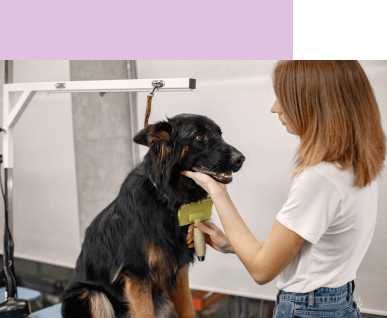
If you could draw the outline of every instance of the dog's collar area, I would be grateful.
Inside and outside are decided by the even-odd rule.
[[[148,171],[148,175],[151,181],[157,190],[157,187],[151,176],[149,172],[149,168]],[[193,204],[191,203],[195,204],[196,202],[196,204],[202,201],[203,200],[210,198],[209,194],[207,194],[207,198],[203,199],[201,199],[195,202],[191,202],[190,204]],[[169,197],[167,195],[160,191],[167,200],[169,200]]]
[[[149,172],[149,168],[148,171],[148,175],[151,181],[157,190],[157,187],[151,176]],[[169,197],[164,194],[164,193],[160,191],[167,200],[169,200]]]

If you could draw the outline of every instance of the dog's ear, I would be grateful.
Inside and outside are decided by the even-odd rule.
[[[148,143],[149,135],[155,129],[155,125],[146,125],[146,127],[141,130],[134,136],[133,141],[138,144],[142,145],[147,146],[149,147]]]
[[[136,142],[136,143],[150,147],[153,144],[161,144],[166,143],[170,140],[170,136],[172,132],[172,127],[170,123],[163,121],[157,123],[152,125],[148,125],[136,134],[132,141]]]

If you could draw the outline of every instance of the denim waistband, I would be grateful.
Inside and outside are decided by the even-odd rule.
[[[281,290],[277,293],[277,304],[282,299],[284,299],[299,302],[304,302],[309,303],[312,307],[314,303],[324,302],[328,302],[337,301],[345,297],[348,299],[352,295],[355,288],[354,280],[342,286],[335,288],[327,288],[325,287],[319,288],[309,293],[299,293],[285,292]]]

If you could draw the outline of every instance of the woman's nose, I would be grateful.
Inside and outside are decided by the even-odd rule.
[[[280,113],[280,109],[281,110],[279,106],[278,100],[276,99],[271,109],[271,112],[274,113]]]

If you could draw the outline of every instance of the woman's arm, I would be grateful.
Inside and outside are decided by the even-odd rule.
[[[271,281],[283,271],[300,250],[305,241],[302,237],[287,228],[276,220],[268,238],[265,242],[259,241],[255,238],[241,217],[233,203],[227,191],[227,189],[211,196],[217,210],[226,235],[233,249],[248,271],[255,281],[259,284],[265,284]]]
[[[233,249],[248,271],[255,281],[259,284],[266,284],[275,278],[279,273],[283,271],[300,250],[305,241],[302,237],[287,228],[276,220],[268,238],[265,242],[259,241],[255,238],[239,214],[228,193],[225,185],[217,182],[210,177],[202,173],[185,171],[183,174],[194,179],[196,183],[202,187],[210,194],[220,218],[226,235]]]

